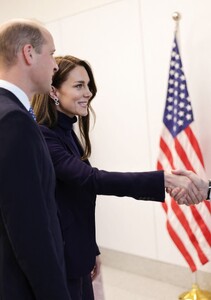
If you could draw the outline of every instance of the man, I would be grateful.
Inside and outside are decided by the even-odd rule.
[[[53,56],[55,49],[52,37],[48,31],[41,25],[29,20],[12,20],[0,26],[0,153],[0,299],[5,300],[70,300],[66,283],[63,253],[63,245],[54,197],[55,179],[53,168],[46,145],[36,123],[28,112],[30,105],[29,100],[34,93],[49,91],[53,74],[58,68]]]

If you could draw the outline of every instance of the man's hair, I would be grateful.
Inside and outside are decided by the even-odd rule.
[[[41,52],[42,45],[46,42],[42,31],[42,27],[35,22],[29,21],[12,21],[14,22],[9,22],[0,26],[0,58],[5,65],[9,66],[13,65],[16,61],[17,55],[26,44],[31,44],[37,53]]]

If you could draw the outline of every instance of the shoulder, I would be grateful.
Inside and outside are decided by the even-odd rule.
[[[39,125],[39,128],[44,138],[47,143],[48,147],[49,146],[53,144],[54,145],[59,143],[60,144],[62,143],[63,145],[63,140],[64,140],[62,132],[59,131],[59,128],[55,127],[56,128],[50,128],[45,125]]]
[[[32,118],[30,114],[24,109],[22,109],[18,106],[16,106],[12,105],[11,107],[3,109],[0,110],[0,116],[1,132],[3,128],[3,126],[9,126],[11,130],[13,130],[17,132],[22,132],[22,130],[27,131],[28,131],[34,128],[38,131],[38,128],[36,123]]]
[[[41,152],[43,151],[41,145],[43,145],[44,140],[43,139],[39,129],[36,123],[32,118],[28,112],[23,110],[12,110],[0,116],[0,144],[3,144],[5,152],[11,153],[15,151],[17,156],[21,156],[21,153],[25,155],[28,153],[31,155],[37,151]]]
[[[52,136],[56,137],[57,136],[57,132],[56,129],[50,128],[45,125],[38,125],[40,129],[40,130],[45,137],[51,136],[54,137]]]

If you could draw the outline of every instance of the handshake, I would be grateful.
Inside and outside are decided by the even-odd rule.
[[[175,170],[170,173],[172,174],[164,172],[165,178],[165,182],[166,192],[168,192],[172,198],[176,200],[178,204],[183,204],[188,205],[197,204],[201,202],[202,201],[207,199],[209,195],[208,190],[209,192],[209,184],[208,180],[204,180],[202,179],[193,172],[192,171],[180,170]]]

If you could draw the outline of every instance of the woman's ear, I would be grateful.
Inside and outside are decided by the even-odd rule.
[[[51,86],[51,90],[49,94],[50,98],[53,100],[56,106],[59,106],[60,103],[57,95],[57,91],[56,91],[55,87]]]
[[[51,90],[49,94],[49,95],[53,100],[58,99],[56,88],[53,86],[51,86]]]

